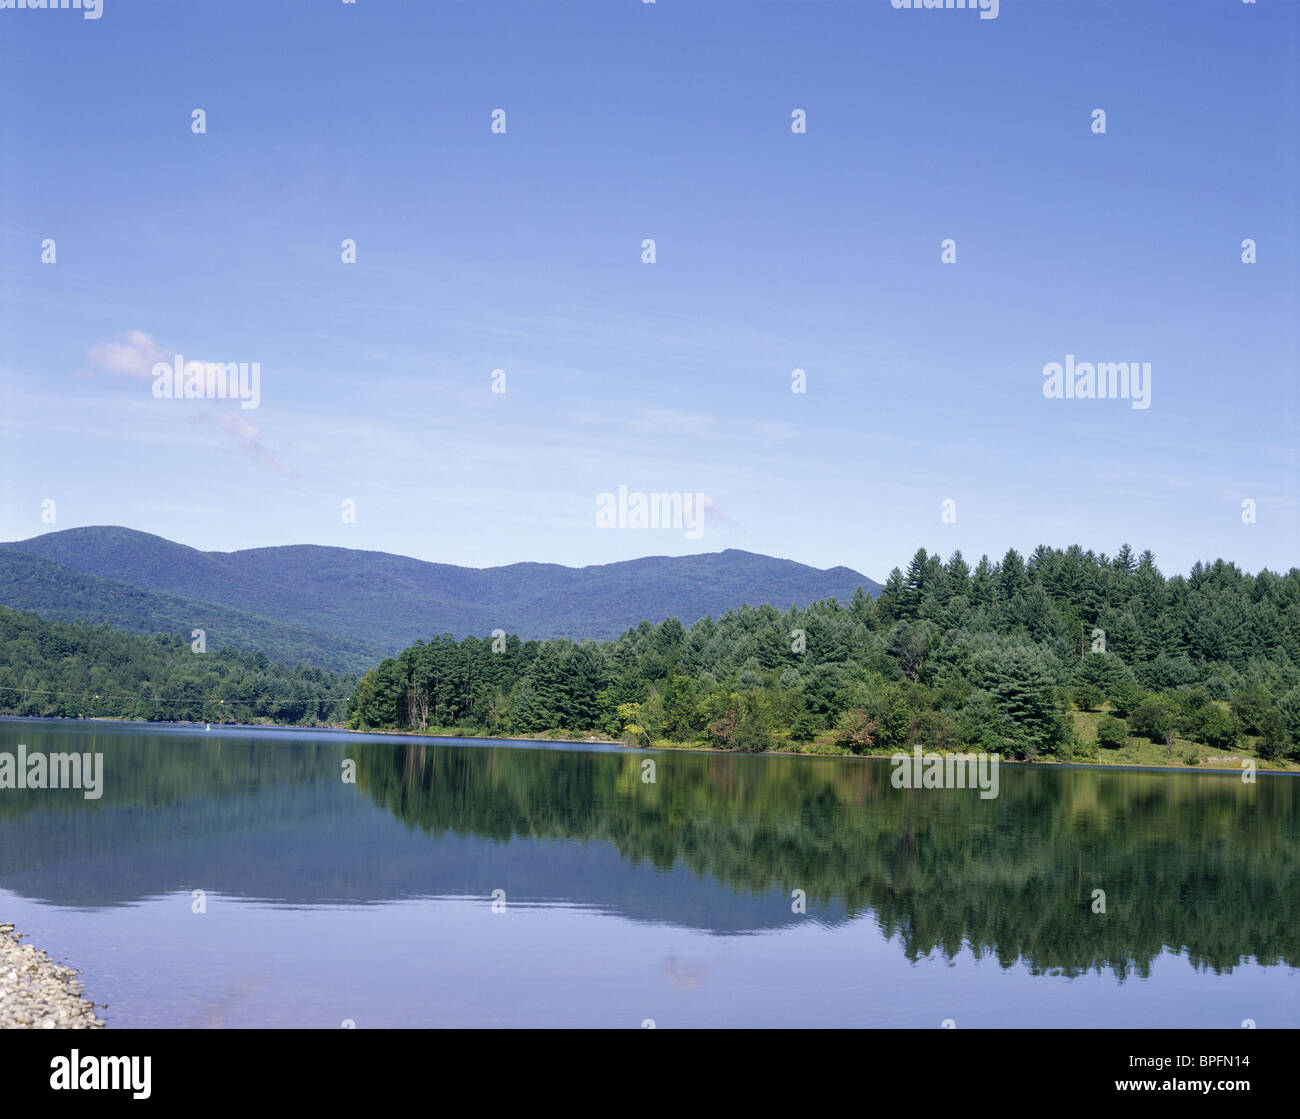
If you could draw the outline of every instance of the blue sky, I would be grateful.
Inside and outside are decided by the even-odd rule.
[[[71,11],[0,10],[0,371],[7,403],[0,420],[0,539],[89,524],[124,524],[209,550],[310,542],[382,550],[475,567],[529,560],[581,564],[736,547],[883,577],[918,547],[975,557],[1038,545],[1151,548],[1167,574],[1222,555],[1250,571],[1295,565],[1298,539],[1297,248],[1297,4],[1002,0],[996,20],[959,10],[895,11],[888,0],[764,3],[609,0],[599,3],[104,2],[102,19]],[[178,353],[189,359],[260,364],[261,403],[154,399],[151,365]],[[1042,368],[1066,358],[1151,363],[1151,402],[1044,399]],[[705,532],[597,528],[597,494],[629,491],[703,493],[710,499]],[[1256,240],[1258,262],[1242,264],[1242,239]],[[942,239],[956,241],[957,263],[940,262]],[[341,263],[342,239],[356,240],[356,264]],[[805,369],[807,393],[790,392],[793,369]],[[806,110],[807,133],[791,132],[792,110]],[[641,263],[643,238],[656,240],[656,263]],[[56,240],[56,263],[41,263],[43,239]],[[193,109],[206,111],[206,134],[191,131]]]

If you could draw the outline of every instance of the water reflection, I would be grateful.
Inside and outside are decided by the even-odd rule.
[[[419,897],[485,897],[500,886],[513,901],[561,903],[716,933],[750,933],[810,920],[831,926],[868,913],[909,959],[968,948],[1008,967],[1021,960],[1034,972],[1144,974],[1164,949],[1179,951],[1199,969],[1227,971],[1245,959],[1296,966],[1300,936],[1300,781],[1262,776],[1254,786],[1227,775],[1005,767],[997,800],[981,801],[976,791],[895,790],[881,762],[671,753],[656,755],[655,783],[642,781],[644,754],[451,744],[267,732],[179,733],[151,728],[0,722],[0,749],[103,750],[105,795],[89,802],[75,792],[0,791],[0,888],[64,907],[127,905],[194,886],[288,906],[355,905]],[[661,965],[666,982],[688,992],[706,981],[708,960],[668,956]],[[792,913],[790,894],[805,892],[809,918]],[[1105,891],[1105,913],[1094,913],[1096,890]]]

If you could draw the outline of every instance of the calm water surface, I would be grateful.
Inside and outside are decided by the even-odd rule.
[[[1300,779],[1263,776],[1252,786],[1231,775],[1004,767],[997,800],[962,790],[894,790],[887,761],[649,752],[285,731],[0,720],[0,750],[93,751],[104,754],[104,796],[88,802],[78,790],[0,790],[0,917],[76,968],[110,1027],[256,1027],[597,1026],[907,1026],[1063,1026],[1298,1027],[1300,1014]],[[193,913],[193,890],[205,891],[206,913]],[[1096,889],[1105,890],[1106,913],[1092,912]],[[655,783],[642,781],[644,760],[655,761]],[[806,895],[806,914],[792,911],[795,890]],[[493,891],[505,890],[504,912],[493,912]]]

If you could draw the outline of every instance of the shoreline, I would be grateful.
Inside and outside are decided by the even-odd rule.
[[[659,742],[631,747],[621,740],[598,734],[582,737],[551,737],[559,731],[542,732],[531,736],[411,731],[392,729],[356,729],[337,724],[218,723],[212,724],[180,720],[142,720],[103,716],[86,717],[0,715],[0,726],[6,721],[102,722],[120,725],[200,728],[208,726],[224,730],[326,731],[351,735],[457,741],[492,741],[526,743],[535,745],[612,746],[632,752],[683,752],[752,757],[770,756],[800,758],[879,760],[891,758],[900,751],[861,754],[808,750],[769,750],[750,752],[683,743]],[[1046,766],[1083,769],[1160,771],[1192,773],[1242,774],[1242,760],[1254,761],[1256,774],[1300,776],[1300,766],[1278,767],[1257,757],[1245,755],[1227,755],[1236,764],[1163,764],[1129,760],[1104,761],[1054,758],[1020,759],[1000,758],[1000,764],[1022,766]]]
[[[44,950],[20,942],[21,935],[11,923],[0,923],[0,1029],[97,1029],[105,1027],[105,1022],[96,1016],[95,1004],[83,995],[83,984],[76,978],[80,973],[72,967],[56,964]]]

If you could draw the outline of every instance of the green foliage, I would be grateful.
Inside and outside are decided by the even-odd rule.
[[[1068,739],[1069,727],[1059,701],[1044,657],[1036,649],[1020,646],[985,655],[981,662],[983,688],[988,692],[997,720],[997,730],[1003,741],[1005,750],[1013,757],[1030,757],[1053,752]]]
[[[1159,697],[1162,704],[1168,713],[1172,729],[1181,734],[1193,737],[1198,736],[1205,709],[1210,703],[1209,691],[1203,686],[1198,684],[1190,687],[1166,689]]]
[[[1097,744],[1100,748],[1111,749],[1117,749],[1123,746],[1127,737],[1128,729],[1124,721],[1112,716],[1104,716],[1097,725],[1096,740]]]
[[[770,705],[762,694],[753,691],[733,692],[726,695],[714,694],[708,697],[704,706],[708,739],[711,744],[724,749],[733,749],[749,752],[760,752],[770,748],[773,742],[774,722]]]
[[[1216,703],[1207,703],[1196,709],[1190,736],[1196,740],[1216,749],[1231,749],[1236,746],[1240,735],[1240,723],[1232,714]]]
[[[1292,747],[1280,709],[1275,705],[1267,709],[1259,721],[1259,739],[1256,747],[1260,757],[1265,760],[1273,760],[1285,758],[1291,751]]]
[[[348,696],[367,689],[375,708],[397,718],[394,697],[375,697],[373,672],[361,681],[304,665],[293,668],[272,661],[263,653],[239,652],[229,648],[198,653],[178,636],[136,636],[82,623],[59,623],[0,607],[0,713],[26,716],[93,717],[226,723],[268,722],[317,725],[342,722]]]
[[[749,606],[694,621],[641,622],[611,642],[439,636],[372,665],[353,686],[343,708],[340,679],[317,669],[288,668],[262,653],[209,652],[206,662],[178,638],[131,638],[82,626],[95,648],[68,657],[55,642],[15,633],[0,662],[0,698],[13,713],[110,713],[109,691],[130,697],[112,701],[111,712],[166,717],[317,722],[345,717],[351,727],[425,731],[455,728],[496,734],[601,733],[639,743],[662,741],[754,751],[802,742],[813,749],[892,752],[913,747],[993,751],[1017,757],[1079,756],[1068,703],[1128,719],[1132,733],[1163,744],[1175,733],[1220,750],[1255,735],[1261,756],[1283,759],[1300,754],[1300,570],[1251,576],[1221,561],[1166,580],[1149,554],[1121,548],[1114,559],[1085,550],[1038,547],[1026,558],[1011,550],[996,564],[983,556],[974,565],[919,549],[875,601],[861,592],[793,607]],[[94,578],[109,579],[126,556],[139,558],[149,579],[174,573],[174,588],[184,592],[225,571],[226,560],[150,538],[147,549],[129,533],[107,560],[93,538],[75,531],[42,537],[45,563],[95,565]],[[765,558],[730,552],[709,559],[709,573],[754,579]],[[356,594],[347,609],[379,610],[376,586],[354,573]],[[240,606],[260,610],[271,591],[253,578]],[[565,593],[585,609],[609,609],[573,586]],[[297,558],[330,561],[333,549],[305,549]],[[798,601],[797,586],[787,581],[779,595]],[[117,640],[140,642],[119,655]]]
[[[1281,737],[1288,751],[1293,753],[1300,749],[1300,686],[1296,686],[1282,696],[1277,706],[1280,718]]]
[[[507,711],[508,726],[511,732],[526,734],[548,729],[555,724],[555,716],[545,705],[541,693],[530,678],[525,678],[518,681],[511,690]]]
[[[1127,717],[1143,697],[1143,693],[1130,678],[1117,678],[1110,686],[1107,691],[1107,697],[1112,712],[1121,717]]]
[[[1101,688],[1095,684],[1085,681],[1074,684],[1071,695],[1072,701],[1080,711],[1092,711],[1101,705],[1105,698],[1104,694]]]
[[[1276,706],[1276,700],[1262,684],[1243,684],[1233,695],[1231,702],[1232,711],[1239,721],[1245,734],[1259,735],[1269,714]]]
[[[854,714],[854,725],[871,724],[870,744],[854,739],[859,750],[871,745],[882,751],[892,751],[906,744],[911,717],[909,706],[899,684],[885,681],[879,674],[873,674],[865,680],[855,680],[846,684],[841,691],[840,716],[836,721],[837,733],[843,733],[844,716]]]
[[[775,722],[771,707],[766,697],[761,694],[747,693],[741,696],[740,718],[733,740],[733,745],[738,749],[748,752],[762,752],[772,747]]]
[[[1134,735],[1144,737],[1155,743],[1165,743],[1173,729],[1173,722],[1168,708],[1160,698],[1155,696],[1148,696],[1136,705],[1129,719],[1129,728]]]
[[[889,579],[878,602],[858,594],[846,607],[834,599],[781,611],[770,605],[746,607],[684,627],[676,618],[656,626],[646,622],[603,644],[509,639],[498,653],[487,639],[442,637],[383,662],[362,680],[352,703],[352,725],[359,727],[449,725],[488,729],[489,696],[510,697],[508,728],[516,733],[601,731],[635,741],[668,741],[747,751],[815,741],[821,748],[880,753],[912,748],[979,750],[1019,757],[1085,757],[1093,736],[1077,741],[1066,698],[1085,711],[1109,704],[1098,739],[1122,745],[1127,731],[1164,745],[1175,732],[1219,749],[1258,728],[1263,749],[1286,758],[1300,740],[1300,574],[1246,576],[1222,562],[1166,581],[1149,555],[1121,551],[1114,560],[1075,548],[1059,551],[1043,547],[1024,559],[1012,551],[997,564],[984,557],[972,568],[956,555],[947,564],[923,549]],[[1242,626],[1249,638],[1224,639],[1219,629],[1228,624]],[[626,704],[640,704],[632,720],[620,713]],[[796,629],[806,635],[806,645],[790,640]]]
[[[1070,740],[1061,747],[1061,755],[1068,760],[1092,760],[1097,758],[1100,744],[1095,740],[1072,736]]]
[[[816,738],[818,732],[824,729],[822,722],[813,714],[804,708],[796,713],[791,722],[790,736],[796,742],[809,742]]]

